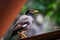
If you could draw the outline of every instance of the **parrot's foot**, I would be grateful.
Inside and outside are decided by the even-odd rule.
[[[27,38],[27,36],[21,32],[18,31],[18,35],[22,38],[21,39]]]

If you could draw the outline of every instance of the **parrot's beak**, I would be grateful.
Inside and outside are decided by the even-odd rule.
[[[38,13],[40,11],[36,10],[33,10],[32,13]]]

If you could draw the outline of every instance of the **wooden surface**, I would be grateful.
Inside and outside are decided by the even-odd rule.
[[[0,0],[0,38],[2,38],[10,26],[13,22],[16,17],[23,6],[25,4],[26,0]]]
[[[51,32],[44,34],[42,34],[35,36],[29,38],[21,39],[24,40],[54,40],[58,38],[60,38],[60,30],[52,32]]]

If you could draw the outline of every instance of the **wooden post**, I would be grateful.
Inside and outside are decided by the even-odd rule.
[[[26,0],[0,0],[0,38],[2,38],[7,30],[8,30],[9,27],[12,23],[21,9],[24,4],[25,4]]]

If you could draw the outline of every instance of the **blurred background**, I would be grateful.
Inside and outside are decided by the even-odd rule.
[[[53,31],[59,30],[60,28],[60,0],[27,0],[26,4],[24,5],[19,13],[14,21],[11,26],[6,33],[5,37],[3,38],[7,38],[5,39],[9,38],[9,34],[11,34],[13,28],[16,23],[19,19],[20,16],[25,14],[26,11],[30,9],[34,9],[39,10],[39,13],[34,13],[34,17],[33,15],[34,19],[34,22],[31,26],[29,30],[25,33],[27,36],[28,37],[35,36],[40,34],[47,33]],[[13,38],[17,39],[19,39],[19,37],[17,38],[17,34],[15,37],[12,37],[13,40]]]

